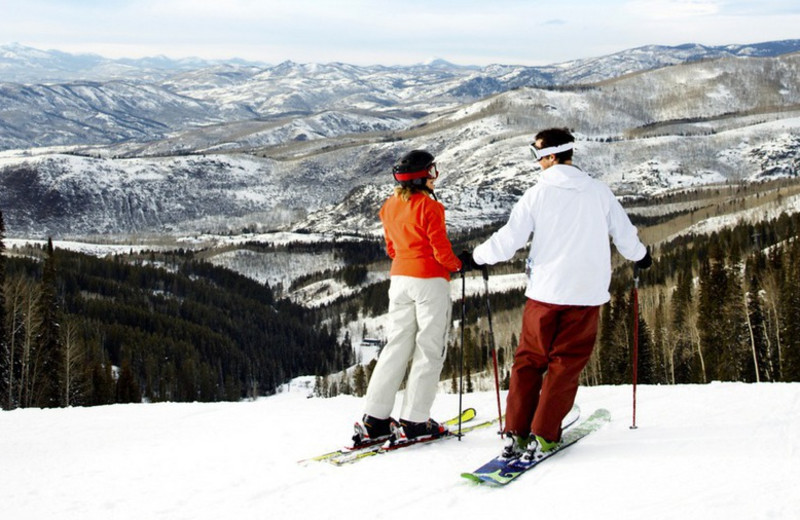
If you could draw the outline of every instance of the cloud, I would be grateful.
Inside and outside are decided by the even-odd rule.
[[[532,2],[497,0],[489,3],[472,0],[334,0],[70,0],[0,0],[0,44],[15,41],[35,47],[94,53],[112,57],[162,54],[173,57],[242,58],[275,63],[287,59],[305,62],[343,61],[361,64],[393,64],[421,62],[435,55],[463,64],[515,63],[540,65],[609,53],[652,43],[673,44],[692,42],[708,44],[749,42],[796,38],[800,7],[797,0],[616,0],[568,0]]]
[[[721,11],[721,2],[713,0],[633,0],[626,3],[625,10],[637,17],[656,19],[673,19],[715,15]]]
[[[561,19],[551,19],[542,23],[542,25],[549,26],[560,26],[567,25],[568,21]]]

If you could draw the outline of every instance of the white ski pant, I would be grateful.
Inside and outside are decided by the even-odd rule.
[[[388,418],[393,411],[396,395],[404,378],[409,361],[411,365],[399,418],[414,422],[428,421],[430,412],[438,387],[439,379],[446,353],[446,338],[451,316],[450,283],[443,278],[419,278],[404,276],[392,276],[389,291],[389,324],[388,340],[379,357],[368,387],[366,397],[365,413],[377,418]]]

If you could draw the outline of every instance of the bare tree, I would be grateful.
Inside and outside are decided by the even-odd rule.
[[[62,336],[61,341],[63,345],[63,375],[62,373],[64,395],[63,400],[65,406],[71,406],[79,403],[86,389],[85,365],[86,357],[86,351],[85,346],[81,340],[78,331],[78,324],[73,320],[69,320],[61,330]]]
[[[781,380],[781,375],[783,370],[781,332],[781,318],[779,310],[780,285],[779,275],[769,264],[761,280],[767,306],[767,318],[765,321],[765,327],[768,320],[771,321],[775,339],[775,350],[777,354],[777,360],[778,366],[777,371],[773,370],[775,380]],[[766,333],[767,340],[771,342],[769,333]]]
[[[41,356],[40,351],[37,347],[37,340],[41,327],[41,320],[37,311],[41,295],[35,286],[26,281],[25,296],[23,301],[22,320],[22,337],[20,363],[20,376],[17,401],[20,407],[31,407],[38,401],[42,391],[40,377]]]
[[[745,281],[743,276],[741,286],[743,303],[746,322],[754,366],[755,378],[756,382],[761,382],[758,358],[757,354],[755,337],[751,318],[749,310],[750,306],[750,302],[748,296],[748,292]]]

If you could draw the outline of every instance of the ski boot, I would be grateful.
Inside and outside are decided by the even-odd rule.
[[[399,427],[395,429],[394,436],[395,442],[400,442],[417,441],[440,437],[448,434],[449,431],[447,427],[438,423],[432,419],[422,422],[412,422],[401,418]]]
[[[521,457],[526,451],[531,441],[530,437],[526,436],[525,437],[506,432],[504,435],[504,446],[500,457],[506,460],[515,459]]]
[[[542,436],[535,435],[525,451],[520,457],[520,461],[527,464],[543,458],[547,453],[558,448],[561,442],[555,441],[548,441],[541,437]]]
[[[357,422],[354,424],[353,449],[384,442],[390,439],[392,432],[392,426],[397,424],[393,418],[379,419],[369,415],[365,414],[362,419],[362,423]]]

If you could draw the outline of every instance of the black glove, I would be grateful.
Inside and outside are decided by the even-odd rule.
[[[649,252],[649,248],[648,248],[644,257],[634,263],[637,268],[642,270],[647,269],[652,266],[652,258]]]
[[[466,272],[472,270],[480,270],[484,267],[476,263],[474,260],[471,252],[464,250],[456,257],[461,261],[462,265],[460,272]]]

